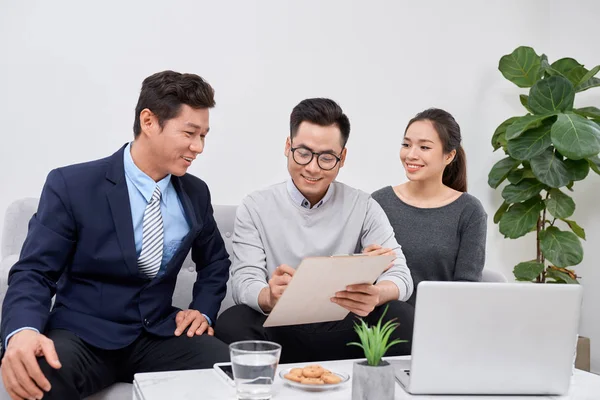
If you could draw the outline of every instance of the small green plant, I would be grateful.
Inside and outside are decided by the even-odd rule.
[[[380,365],[382,356],[383,357],[388,349],[397,344],[406,342],[406,340],[396,339],[390,342],[389,341],[391,334],[400,324],[391,320],[381,326],[383,318],[387,312],[389,306],[386,307],[376,326],[369,327],[361,317],[360,324],[354,323],[354,329],[357,333],[362,343],[352,342],[346,345],[354,345],[362,348],[369,366],[376,366]]]

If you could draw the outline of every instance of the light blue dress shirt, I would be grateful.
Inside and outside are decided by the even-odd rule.
[[[162,194],[160,208],[163,221],[164,242],[163,247],[163,255],[160,269],[157,276],[164,274],[165,268],[181,244],[183,239],[189,231],[190,227],[186,217],[185,212],[171,181],[171,174],[167,176],[158,182],[156,182],[137,167],[134,162],[131,155],[131,142],[124,150],[124,167],[130,202],[131,213],[133,225],[135,245],[137,258],[139,258],[142,250],[143,234],[143,218],[146,207],[149,203],[156,186],[158,185]]]

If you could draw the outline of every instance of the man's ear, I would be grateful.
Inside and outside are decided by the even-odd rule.
[[[146,108],[140,112],[140,122],[141,132],[149,136],[152,136],[157,133],[161,131],[159,124],[157,116],[153,112]]]
[[[344,148],[340,156],[340,160],[341,159],[339,163],[340,163],[340,168],[344,166],[345,161],[347,152],[347,148]]]
[[[451,152],[445,155],[445,165],[449,165],[454,159],[456,155],[456,150],[452,150]]]
[[[291,146],[291,141],[289,135],[286,140],[285,148],[284,150],[284,154],[287,158],[288,157],[290,152]]]

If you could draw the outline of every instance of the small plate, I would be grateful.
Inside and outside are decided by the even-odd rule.
[[[284,382],[286,384],[298,388],[310,391],[322,391],[335,389],[340,387],[349,381],[350,377],[348,374],[331,371],[332,374],[339,376],[343,380],[339,383],[335,384],[323,384],[319,385],[307,384],[303,384],[298,382],[292,381],[284,377],[284,376],[290,372],[292,368],[289,368],[284,370],[280,371],[279,376]]]

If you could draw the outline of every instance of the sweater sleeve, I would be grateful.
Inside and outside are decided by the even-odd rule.
[[[465,227],[461,233],[459,247],[455,265],[454,278],[455,281],[481,281],[483,268],[485,263],[485,253],[487,226],[487,213],[481,208],[475,210],[471,215]]]
[[[254,203],[246,198],[237,210],[236,215],[232,245],[233,259],[231,268],[232,286],[232,296],[236,304],[244,304],[264,314],[258,303],[258,297],[260,292],[263,288],[268,286],[268,272],[266,262],[266,253],[257,227],[253,219],[251,210]]]
[[[408,300],[413,292],[413,281],[400,245],[397,243],[393,229],[386,215],[380,205],[370,196],[367,205],[367,209],[366,216],[361,237],[361,245],[363,249],[369,245],[373,244],[377,244],[383,247],[392,249],[396,254],[396,258],[391,268],[386,271],[378,278],[377,283],[384,280],[393,282],[399,288],[399,300],[404,301]]]

